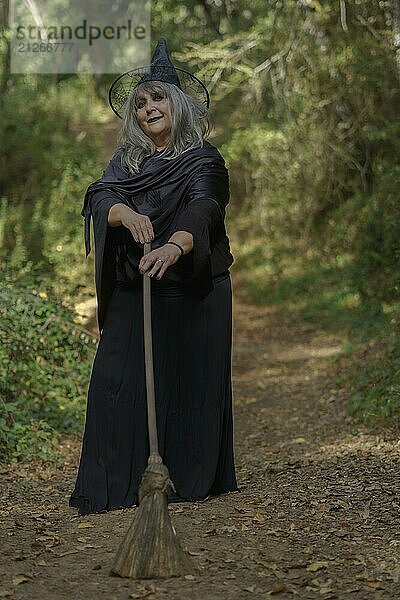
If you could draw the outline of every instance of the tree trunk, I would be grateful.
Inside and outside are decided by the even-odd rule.
[[[390,0],[392,19],[393,39],[396,55],[397,74],[400,81],[400,0]]]
[[[3,104],[4,97],[6,93],[10,76],[10,61],[11,57],[10,52],[10,41],[7,32],[8,26],[9,4],[8,0],[5,0],[0,6],[0,31],[5,47],[1,69],[0,92],[0,106],[4,105]]]

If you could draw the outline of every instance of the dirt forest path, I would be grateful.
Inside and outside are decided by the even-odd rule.
[[[204,503],[175,504],[170,506],[173,522],[183,543],[190,551],[200,570],[198,575],[163,581],[132,581],[109,576],[109,568],[117,546],[131,522],[135,509],[80,517],[67,504],[79,455],[79,443],[68,438],[63,442],[64,468],[29,465],[1,469],[2,487],[0,574],[0,598],[66,600],[90,599],[125,600],[132,598],[190,600],[281,598],[400,599],[400,488],[399,484],[400,442],[394,433],[369,434],[354,424],[345,411],[346,396],[335,387],[331,358],[341,351],[341,340],[322,332],[312,325],[288,319],[275,309],[254,307],[236,294],[233,369],[234,376],[236,460],[240,492],[217,497]]]

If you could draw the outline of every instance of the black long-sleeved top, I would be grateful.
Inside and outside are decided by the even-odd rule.
[[[96,287],[98,302],[98,323],[101,332],[109,300],[116,281],[132,281],[139,276],[138,265],[143,253],[143,245],[135,242],[130,231],[124,227],[109,227],[108,222],[108,212],[115,203],[124,203],[140,214],[148,215],[152,223],[155,236],[151,248],[156,248],[166,243],[175,231],[187,231],[193,235],[193,249],[168,268],[163,278],[182,284],[188,292],[203,297],[213,289],[213,278],[228,270],[233,261],[225,228],[225,208],[229,201],[229,180],[224,161],[217,149],[205,140],[203,147],[192,149],[174,159],[166,160],[160,152],[142,162],[140,173],[131,176],[121,164],[121,148],[114,154],[101,179],[90,185],[86,193],[82,214],[85,218],[85,233],[86,255],[90,252],[90,218],[93,217],[96,258]]]

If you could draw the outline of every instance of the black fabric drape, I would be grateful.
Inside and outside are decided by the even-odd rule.
[[[90,221],[93,217],[95,248],[95,277],[98,306],[98,330],[102,330],[108,305],[117,280],[116,262],[119,251],[129,243],[130,257],[137,265],[143,253],[142,245],[136,243],[124,227],[111,228],[108,224],[108,212],[115,203],[124,203],[137,212],[149,215],[156,235],[151,247],[155,248],[164,244],[175,231],[183,230],[192,233],[194,240],[193,250],[176,264],[176,268],[167,269],[168,277],[185,282],[189,291],[202,299],[213,289],[212,277],[228,269],[233,261],[224,225],[225,209],[229,199],[229,180],[224,161],[217,149],[205,140],[202,147],[192,149],[173,159],[168,160],[158,155],[145,160],[139,173],[131,177],[121,164],[122,149],[117,151],[100,179],[90,185],[86,191],[82,213],[85,219],[85,239],[86,257],[90,251]]]
[[[232,329],[230,276],[226,275],[214,279],[214,288],[204,299],[198,300],[180,291],[178,287],[170,288],[163,279],[151,281],[152,295],[153,345],[157,426],[160,453],[169,471],[177,492],[169,497],[169,501],[193,501],[238,489],[234,467],[231,370],[231,345]],[[76,484],[70,499],[70,505],[79,509],[82,514],[127,507],[137,504],[140,479],[146,467],[149,453],[143,337],[142,278],[131,284],[117,283],[114,289],[94,362],[88,393],[88,401],[84,439]]]

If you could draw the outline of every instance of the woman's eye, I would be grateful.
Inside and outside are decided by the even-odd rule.
[[[163,95],[159,93],[155,93],[153,96],[153,98],[155,101],[159,101],[164,99],[164,96]]]

